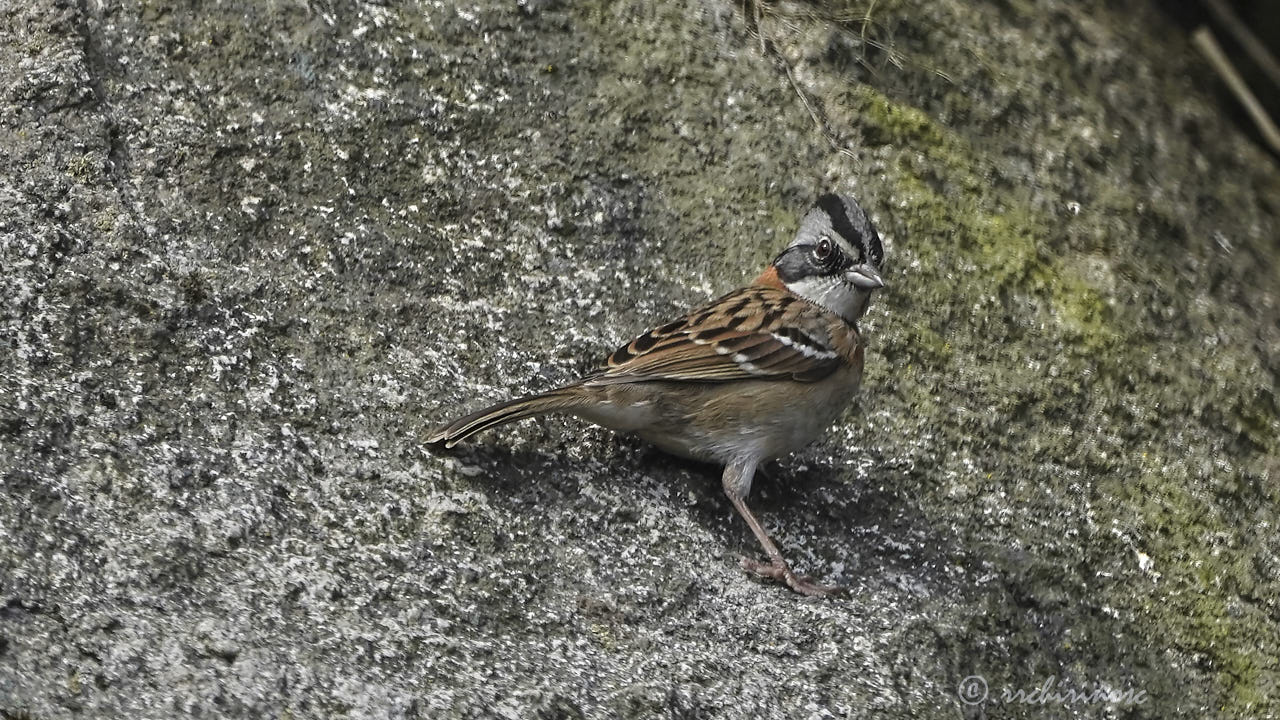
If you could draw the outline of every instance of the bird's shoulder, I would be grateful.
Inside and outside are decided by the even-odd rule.
[[[651,329],[614,351],[601,371],[587,381],[592,384],[654,380],[721,382],[751,379],[787,379],[800,382],[817,382],[846,365],[862,362],[861,338],[857,328],[834,314],[783,288],[758,284],[738,289],[673,321]]]

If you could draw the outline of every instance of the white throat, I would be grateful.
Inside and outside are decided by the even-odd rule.
[[[856,323],[865,313],[871,293],[861,290],[837,277],[825,276],[810,276],[785,284],[790,291],[818,305],[839,316],[851,324]]]

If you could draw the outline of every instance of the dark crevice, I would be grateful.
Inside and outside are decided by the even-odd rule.
[[[37,616],[49,619],[56,623],[62,632],[69,633],[71,629],[70,623],[65,619],[57,606],[51,606],[18,597],[11,597],[0,606],[0,621],[21,621],[26,616]]]
[[[0,618],[8,617],[22,613],[34,615],[44,614],[45,609],[37,603],[27,602],[20,598],[14,597],[6,601],[3,607],[0,607]]]
[[[76,31],[80,38],[91,95],[103,116],[107,151],[107,169],[108,175],[120,198],[123,211],[132,216],[133,201],[128,181],[130,160],[127,146],[123,138],[105,83],[113,63],[110,62],[96,31],[89,0],[78,0],[78,15],[76,23]]]

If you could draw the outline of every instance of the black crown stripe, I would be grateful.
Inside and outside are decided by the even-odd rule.
[[[829,193],[820,196],[815,205],[823,210],[831,220],[833,229],[854,247],[862,250],[869,255],[871,262],[878,268],[883,258],[883,250],[879,239],[872,228],[869,236],[865,238],[853,225],[848,217],[845,203],[838,195]]]

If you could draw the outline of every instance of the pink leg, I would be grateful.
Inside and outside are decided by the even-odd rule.
[[[726,466],[722,479],[724,490],[737,511],[747,523],[770,559],[768,563],[744,558],[742,562],[746,569],[759,575],[783,582],[794,591],[807,596],[823,596],[838,592],[844,588],[817,584],[806,576],[796,575],[789,567],[778,548],[768,536],[763,527],[744,502],[755,471],[755,461],[735,461]]]

